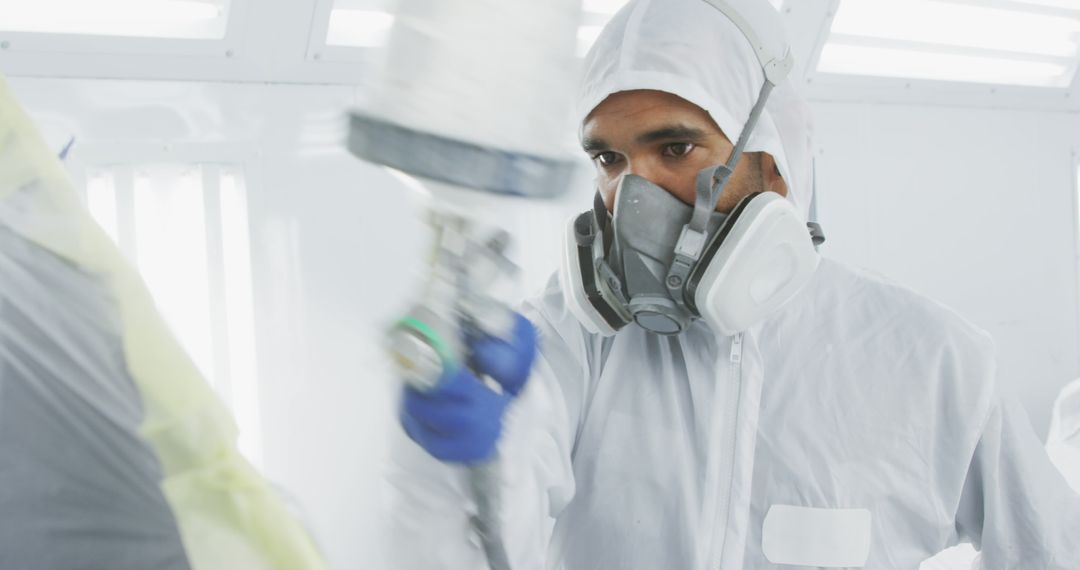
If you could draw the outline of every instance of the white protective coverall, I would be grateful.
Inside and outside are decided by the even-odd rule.
[[[1021,408],[998,395],[992,339],[948,309],[894,283],[825,259],[808,285],[794,299],[764,322],[735,337],[718,336],[701,320],[677,337],[656,336],[631,325],[609,339],[588,334],[568,311],[556,279],[523,310],[539,329],[541,352],[525,390],[511,406],[499,446],[503,484],[502,529],[514,569],[723,569],[850,566],[909,569],[949,546],[968,540],[981,547],[984,568],[1080,568],[1080,500],[1052,465]],[[580,119],[614,91],[651,88],[673,93],[707,110],[731,141],[737,139],[764,79],[747,41],[725,16],[701,0],[634,0],[612,19],[587,57]],[[466,511],[472,508],[461,468],[440,464],[399,432],[390,481],[392,568],[485,568],[482,552],[471,533]],[[773,154],[790,189],[789,196],[805,215],[809,199],[809,121],[803,107],[787,86],[775,92],[747,150]]]
[[[1080,492],[1080,380],[1075,380],[1062,389],[1054,404],[1047,443],[1047,449],[1051,459],[1075,491]]]

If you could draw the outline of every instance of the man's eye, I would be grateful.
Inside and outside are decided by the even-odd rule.
[[[619,158],[617,154],[613,152],[607,151],[609,152],[604,152],[594,155],[593,160],[597,161],[601,166],[610,166],[614,164]]]
[[[681,157],[685,156],[691,152],[696,146],[692,143],[674,143],[665,146],[664,153],[666,156]]]

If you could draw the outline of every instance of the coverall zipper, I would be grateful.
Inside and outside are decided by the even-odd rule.
[[[718,457],[719,481],[717,487],[718,496],[714,499],[718,503],[713,518],[713,527],[708,555],[710,559],[709,568],[720,568],[730,515],[731,492],[735,467],[735,456],[738,426],[739,401],[742,387],[741,369],[743,346],[743,333],[737,333],[732,339],[729,361],[730,379],[721,388],[725,390],[724,415],[718,419],[725,429],[720,432],[721,452]],[[715,548],[718,540],[720,548]]]

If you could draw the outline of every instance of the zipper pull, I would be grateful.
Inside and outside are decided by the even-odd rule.
[[[730,360],[733,364],[737,364],[741,362],[742,350],[743,333],[738,333],[732,337],[732,343],[730,356]]]

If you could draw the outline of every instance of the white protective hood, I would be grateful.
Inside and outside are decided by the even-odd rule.
[[[610,94],[630,90],[658,90],[676,95],[706,110],[733,144],[740,136],[765,80],[765,75],[749,41],[736,25],[717,9],[702,0],[641,0],[630,2],[615,15],[599,36],[586,58],[585,75],[578,97],[577,117],[581,121]],[[788,197],[804,217],[808,217],[811,202],[812,180],[810,139],[811,125],[808,109],[789,82],[784,81],[774,89],[746,148],[746,152],[766,152],[773,156],[789,188]],[[763,0],[728,0],[770,49],[779,50],[785,42],[781,34],[765,32],[784,29],[780,15]]]

